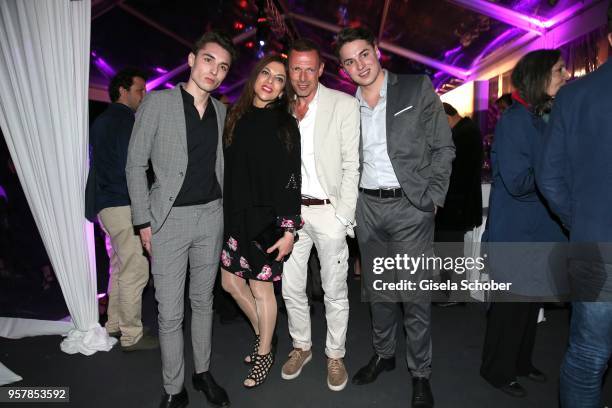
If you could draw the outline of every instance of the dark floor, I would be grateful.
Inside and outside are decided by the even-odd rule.
[[[227,388],[233,407],[410,407],[411,387],[409,373],[401,362],[394,371],[382,374],[376,383],[360,387],[349,384],[343,392],[330,392],[326,385],[326,369],[324,353],[325,324],[322,303],[316,303],[313,325],[314,358],[298,379],[287,381],[280,379],[280,369],[290,348],[285,315],[279,314],[279,356],[267,381],[260,389],[246,390],[241,384],[248,368],[241,361],[250,346],[251,336],[247,324],[242,321],[230,324],[220,324],[217,317],[214,325],[212,370],[218,382]],[[514,399],[494,389],[480,378],[478,372],[485,323],[482,305],[472,304],[467,306],[433,310],[433,345],[434,361],[432,384],[437,408],[453,407],[464,408],[557,407],[558,369],[566,344],[568,312],[563,309],[546,311],[547,321],[539,325],[534,357],[534,364],[550,376],[547,384],[524,382],[529,394],[525,399]],[[116,348],[107,353],[99,352],[90,357],[64,354],[59,350],[60,336],[48,336],[15,340],[0,339],[0,361],[25,379],[18,386],[70,386],[71,407],[156,407],[161,389],[160,358],[158,350],[126,354]],[[350,375],[371,357],[368,305],[360,302],[358,282],[351,281],[351,309],[348,335],[346,365]],[[145,322],[155,328],[153,292],[150,288],[145,295]],[[191,384],[186,383],[191,402],[190,407],[207,407],[203,394],[195,393]],[[607,404],[612,405],[612,381],[607,381],[605,392]],[[192,371],[191,349],[186,346],[186,368],[188,373]],[[397,356],[403,356],[403,348]]]

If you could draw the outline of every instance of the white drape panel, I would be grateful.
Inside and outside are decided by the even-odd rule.
[[[91,1],[87,0],[1,0],[0,5],[0,123],[23,188],[62,290],[75,327],[61,344],[62,350],[68,353],[82,353],[88,355],[100,350],[109,350],[115,342],[108,337],[98,323],[98,309],[96,295],[95,262],[92,225],[86,222],[84,216],[84,190],[87,170],[88,120],[88,86]]]
[[[71,330],[75,328],[70,318],[66,320],[51,321],[20,318],[6,318],[0,317],[0,337],[3,337],[13,339],[17,339],[25,337],[45,335],[67,335]]]
[[[0,386],[7,384],[23,380],[22,379],[22,377],[21,377],[10,370],[5,366],[1,363],[0,364]]]

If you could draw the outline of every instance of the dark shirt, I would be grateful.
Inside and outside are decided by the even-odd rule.
[[[112,103],[103,113],[96,118],[90,130],[90,138],[92,146],[92,157],[95,170],[95,210],[96,214],[104,208],[130,205],[130,200],[128,192],[125,169],[127,161],[128,147],[135,119],[134,112],[126,105],[119,103]]]
[[[206,109],[202,118],[194,105],[194,97],[181,87],[185,115],[188,156],[188,163],[184,181],[173,206],[186,206],[202,204],[221,198],[221,190],[216,175],[215,168],[218,139],[218,127],[215,109],[212,102],[208,102]]]

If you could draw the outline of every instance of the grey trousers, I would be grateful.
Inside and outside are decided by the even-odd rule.
[[[371,259],[382,251],[387,253],[383,256],[392,257],[399,252],[416,257],[433,252],[434,212],[424,212],[414,207],[405,197],[397,198],[379,198],[359,192],[356,214],[358,242],[363,259]],[[431,303],[422,299],[418,302],[407,301],[401,302],[388,302],[372,300],[370,304],[373,330],[373,345],[377,356],[388,358],[395,356],[398,322],[398,313],[403,312],[403,325],[406,332],[406,359],[408,367],[413,377],[429,377],[431,372],[432,346],[430,329]],[[371,266],[363,262],[362,283],[367,285],[375,279]],[[417,274],[412,278],[418,280],[421,276]],[[377,252],[373,256],[372,251]]]
[[[162,360],[163,386],[167,394],[175,394],[181,391],[184,381],[184,346],[182,329],[184,313],[184,292],[187,266],[189,261],[190,269],[189,296],[192,310],[191,333],[195,369],[198,373],[208,371],[211,352],[211,336],[213,316],[213,288],[218,269],[222,242],[223,220],[223,210],[220,199],[203,205],[172,208],[168,217],[160,230],[152,236],[152,271],[158,304],[159,337]]]

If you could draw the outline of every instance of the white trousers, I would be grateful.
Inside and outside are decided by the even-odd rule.
[[[289,260],[284,264],[282,284],[282,291],[287,311],[290,334],[293,340],[293,347],[308,350],[312,347],[310,312],[306,293],[307,279],[307,265],[313,243],[317,250],[321,267],[321,276],[327,325],[327,332],[325,353],[330,358],[343,358],[345,354],[345,344],[349,313],[347,278],[348,264],[348,247],[346,241],[346,228],[336,217],[333,205],[301,206],[301,214],[305,223],[299,234],[299,240],[295,244]]]

